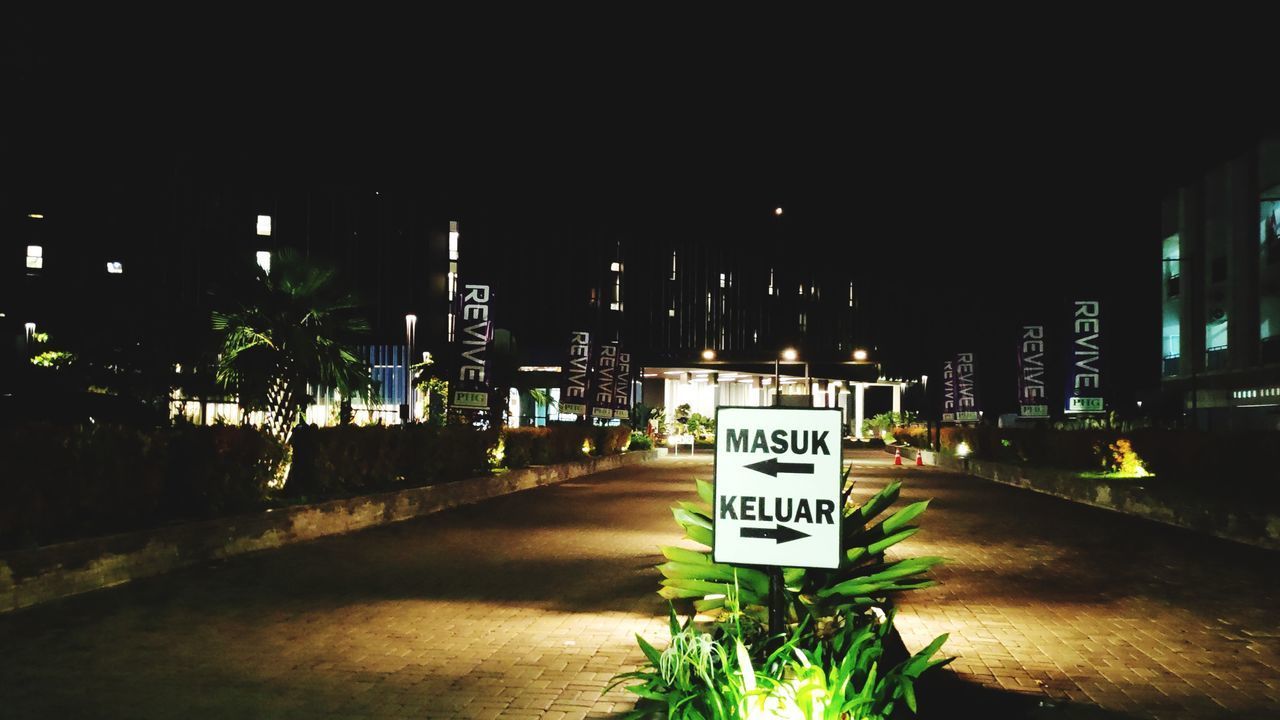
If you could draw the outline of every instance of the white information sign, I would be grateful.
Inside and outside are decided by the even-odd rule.
[[[716,562],[782,567],[837,568],[840,560],[841,506],[841,411],[834,409],[720,407],[717,412],[713,518],[715,534],[713,557]]]

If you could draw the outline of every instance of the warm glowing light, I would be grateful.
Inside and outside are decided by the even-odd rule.
[[[270,215],[257,215],[256,232],[258,236],[270,236],[272,233],[272,219]]]
[[[715,350],[710,349],[706,349],[701,353],[701,357],[705,360],[714,360],[716,356]]]
[[[963,458],[968,457],[971,453],[971,449],[967,442],[961,441],[956,448],[956,456]]]
[[[31,219],[41,220],[44,219],[44,215],[41,213],[30,213],[26,216]]]
[[[798,355],[797,351],[792,348],[786,348],[782,353],[781,358],[788,361],[793,361],[797,359]]]
[[[776,207],[774,211],[775,216],[781,216],[783,213],[783,208],[779,207]]]
[[[863,349],[858,349],[854,351],[853,356],[856,361],[864,361],[867,359],[868,355],[867,351]]]

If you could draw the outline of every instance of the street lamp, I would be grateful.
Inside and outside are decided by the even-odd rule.
[[[867,359],[868,355],[867,351],[864,349],[856,349],[853,354],[854,360],[859,361],[864,361]]]
[[[406,352],[404,358],[405,384],[405,403],[401,411],[402,422],[408,423],[412,416],[413,401],[412,396],[412,384],[410,364],[410,359],[413,354],[414,338],[416,327],[417,318],[415,314],[406,314],[405,318],[406,326]]]
[[[706,349],[702,351],[701,356],[703,360],[710,361],[716,359],[716,354],[714,350],[710,349]]]
[[[779,358],[775,358],[775,374],[774,381],[775,399],[774,406],[780,405],[780,359],[789,362],[795,362],[798,357],[798,352],[793,348],[787,348],[782,351]],[[812,405],[813,396],[812,392],[809,368],[809,364],[806,360],[804,363],[805,373],[805,383],[806,393],[809,399],[809,405]]]

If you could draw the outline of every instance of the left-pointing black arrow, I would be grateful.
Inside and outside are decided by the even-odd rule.
[[[743,467],[774,477],[780,473],[803,474],[812,474],[814,470],[814,463],[786,463],[780,462],[774,457],[769,459],[746,465]]]
[[[774,539],[777,545],[810,536],[808,534],[786,526],[779,524],[774,528],[760,528],[744,527],[740,528],[740,538],[751,538]]]

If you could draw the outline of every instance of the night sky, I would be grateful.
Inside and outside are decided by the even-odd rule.
[[[1241,73],[1196,72],[1194,63],[1168,67],[1121,43],[1107,52],[1029,39],[1003,50],[918,36],[896,46],[862,26],[839,33],[812,18],[734,33],[726,26],[692,27],[669,17],[628,37],[602,19],[593,34],[527,27],[516,17],[481,26],[428,17],[423,24],[388,18],[126,18],[110,15],[67,25],[48,18],[15,20],[5,31],[5,95],[13,99],[1,150],[9,188],[38,187],[93,195],[109,216],[111,190],[156,177],[178,157],[212,175],[288,184],[412,188],[474,212],[519,213],[522,208],[557,207],[627,226],[691,220],[713,209],[768,219],[774,205],[783,205],[799,237],[791,249],[821,263],[837,257],[882,267],[887,302],[878,353],[903,375],[936,374],[942,354],[974,346],[994,379],[1011,373],[1016,325],[1025,318],[1065,323],[1064,302],[1079,295],[1104,297],[1115,373],[1135,392],[1158,384],[1159,198],[1182,180],[1240,151],[1276,124],[1275,106]]]

